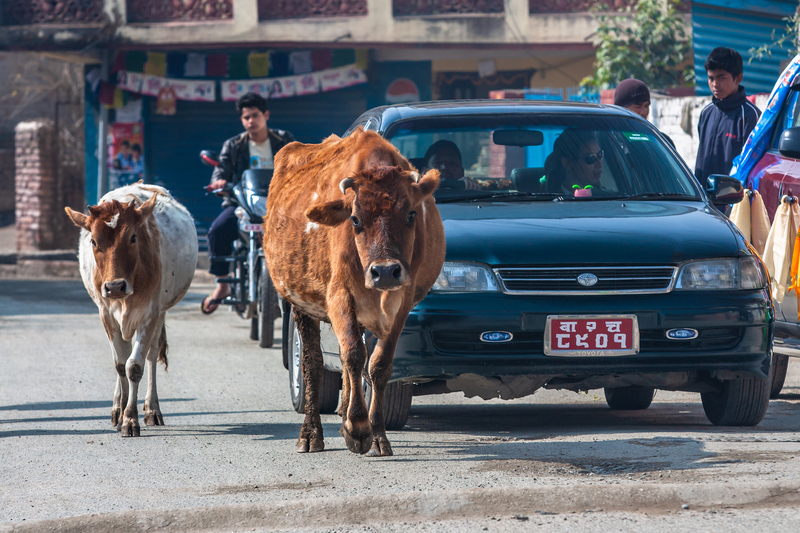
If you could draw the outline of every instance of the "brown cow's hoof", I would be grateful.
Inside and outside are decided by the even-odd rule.
[[[116,407],[112,408],[111,415],[111,425],[116,427],[119,432],[121,425],[121,409]]]
[[[369,450],[371,442],[371,432],[363,436],[347,433],[344,427],[341,427],[339,431],[340,434],[345,440],[348,450],[354,453],[360,454],[364,454]]]
[[[387,438],[383,437],[378,437],[373,439],[372,443],[372,447],[366,455],[369,457],[393,456],[393,452],[390,444]]]
[[[121,437],[140,437],[140,427],[137,421],[131,420],[127,420],[122,423],[121,429]]]
[[[146,409],[144,418],[145,424],[149,426],[164,426],[163,416],[159,410],[155,410],[147,411]]]
[[[324,442],[322,439],[318,439],[312,438],[313,439],[300,438],[297,443],[296,450],[297,453],[311,453],[320,452],[324,450]]]

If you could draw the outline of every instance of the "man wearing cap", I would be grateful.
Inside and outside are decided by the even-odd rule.
[[[645,83],[635,78],[628,78],[619,83],[615,89],[614,98],[614,105],[623,107],[647,120],[650,109],[650,93],[649,89]],[[674,149],[675,145],[670,137],[662,132],[663,136],[670,144]]]

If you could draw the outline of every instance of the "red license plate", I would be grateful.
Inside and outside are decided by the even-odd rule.
[[[554,356],[616,356],[637,354],[639,350],[639,338],[638,321],[636,315],[582,315],[580,316],[548,316],[544,336],[544,354]]]
[[[242,230],[246,232],[263,232],[263,228],[262,225],[256,224],[242,224]]]

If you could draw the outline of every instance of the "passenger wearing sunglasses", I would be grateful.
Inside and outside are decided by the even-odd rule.
[[[546,181],[546,191],[579,197],[584,196],[596,196],[603,192],[600,180],[602,171],[604,152],[600,148],[595,133],[571,128],[562,132],[555,142],[553,151],[545,163]]]

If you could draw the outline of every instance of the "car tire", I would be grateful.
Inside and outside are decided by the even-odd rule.
[[[303,414],[305,410],[305,385],[302,374],[302,341],[295,325],[293,316],[289,317],[289,376],[290,396],[293,408],[298,413]],[[338,406],[339,394],[342,382],[341,374],[323,369],[322,384],[320,392],[320,414],[332,414],[336,412]]]
[[[278,303],[277,293],[275,289],[266,266],[266,261],[262,260],[262,265],[261,274],[259,282],[260,286],[260,297],[258,317],[258,322],[260,322],[260,339],[259,346],[262,348],[271,348],[274,343],[274,321],[276,317],[276,311]]]
[[[783,387],[787,374],[789,362],[789,356],[773,353],[772,372],[772,379],[770,391],[770,399],[776,399],[779,395]]]
[[[385,429],[393,431],[400,430],[406,425],[409,415],[413,397],[413,384],[409,383],[396,382],[392,382],[386,385],[384,400],[384,413]],[[364,394],[368,409],[371,402],[373,388],[370,383],[363,379]]]
[[[642,410],[646,409],[651,405],[655,392],[655,388],[632,385],[618,388],[604,388],[607,405],[614,410]]]
[[[747,379],[722,381],[719,391],[701,393],[702,405],[707,417],[714,425],[723,426],[755,426],[762,420],[768,407],[771,381],[765,378],[749,378]]]

